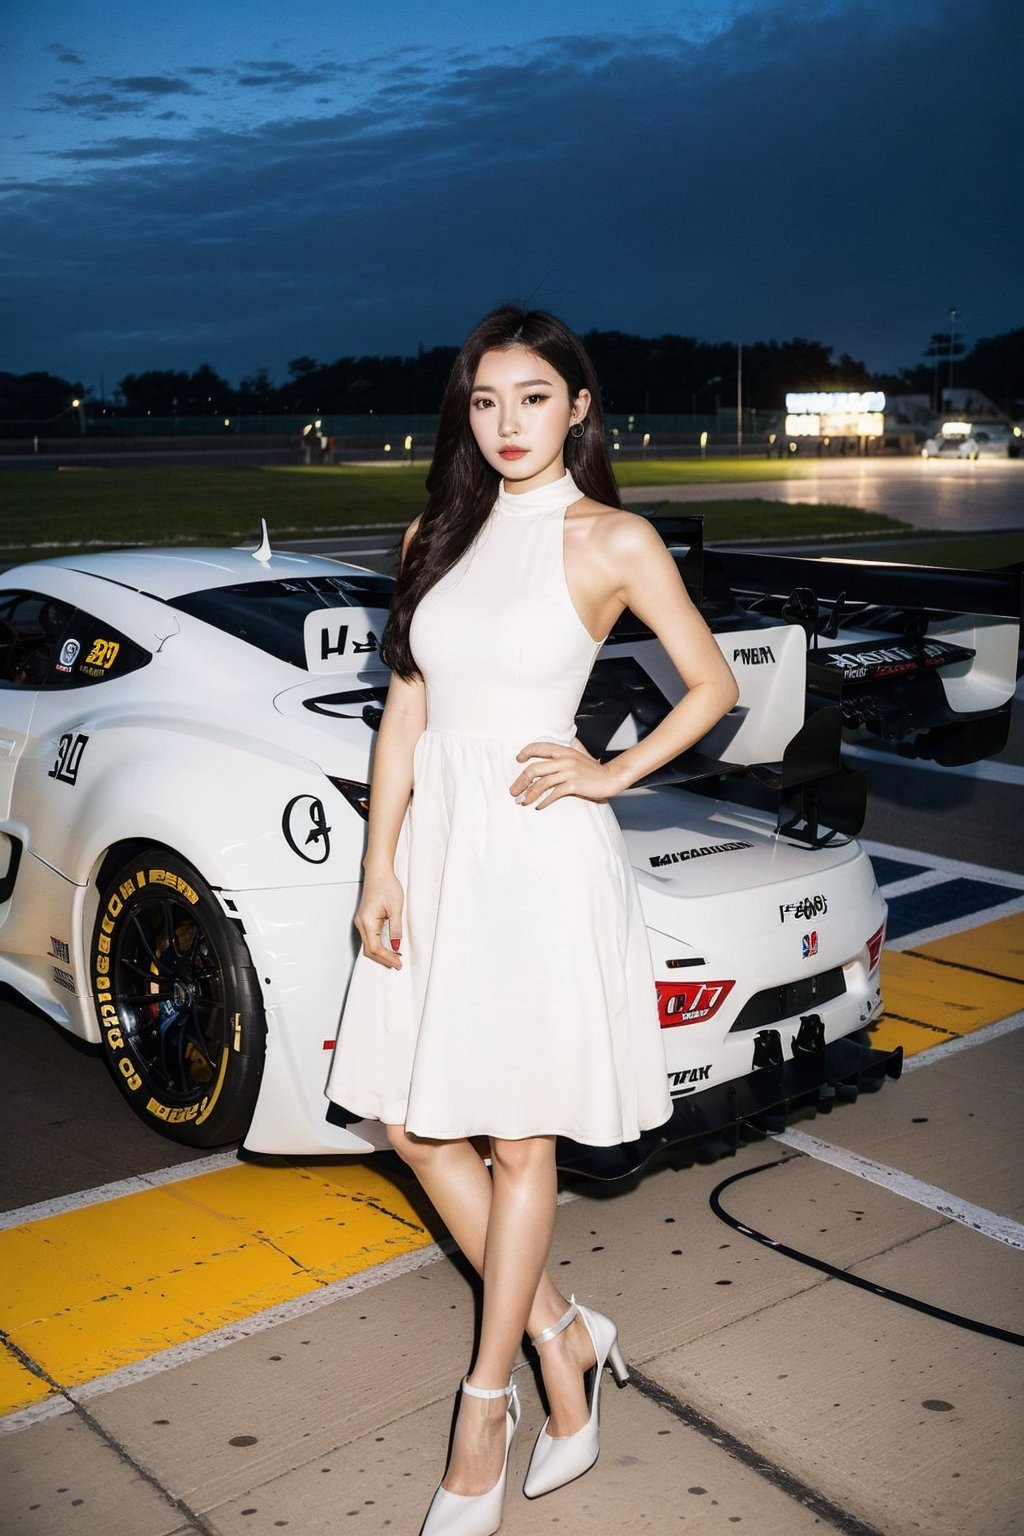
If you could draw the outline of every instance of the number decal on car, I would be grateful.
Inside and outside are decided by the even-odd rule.
[[[120,649],[120,642],[97,637],[93,642],[90,650],[86,658],[86,665],[98,667],[105,671],[109,670],[115,661]]]
[[[83,754],[89,739],[88,735],[65,733],[60,738],[57,758],[52,769],[48,771],[48,777],[75,786]]]

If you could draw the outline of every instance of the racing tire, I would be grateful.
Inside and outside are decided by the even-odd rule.
[[[163,849],[145,848],[103,882],[93,937],[93,993],[104,1055],[119,1090],[142,1122],[174,1141],[191,1147],[213,1147],[239,1140],[248,1128],[260,1085],[265,1054],[266,1026],[261,992],[240,925],[228,918],[208,885],[190,865]]]

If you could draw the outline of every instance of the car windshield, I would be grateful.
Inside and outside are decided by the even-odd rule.
[[[169,605],[292,665],[306,671],[304,626],[307,615],[318,610],[348,607],[387,610],[394,582],[386,577],[368,573],[350,576],[330,575],[239,583],[231,586],[201,590],[172,599]],[[376,651],[376,641],[369,637],[366,644],[353,644],[353,650]]]

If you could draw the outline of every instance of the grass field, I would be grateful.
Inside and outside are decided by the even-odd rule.
[[[265,517],[274,538],[313,536],[375,526],[404,526],[423,508],[425,465],[323,467],[319,468],[180,467],[168,468],[71,468],[60,471],[14,471],[0,475],[0,556],[8,563],[14,558],[43,556],[48,550],[111,547],[136,543],[236,543],[257,537],[261,517]],[[708,537],[802,539],[883,534],[903,530],[894,520],[844,506],[786,504],[744,499],[739,485],[737,499],[686,508],[706,514]],[[727,480],[736,466],[694,463],[680,462],[680,471],[702,470],[704,479]],[[622,488],[641,482],[641,473],[654,465],[621,465]],[[681,474],[663,476],[661,483],[679,483]]]
[[[760,457],[754,458],[701,459],[697,458],[663,459],[629,459],[615,464],[616,479],[623,488],[678,484],[742,483],[752,481],[772,481],[797,480],[814,475],[815,465],[799,459],[771,459]]]
[[[224,467],[69,468],[59,471],[15,471],[0,473],[0,563],[7,565],[58,551],[142,544],[255,544],[263,516],[276,542],[374,527],[403,528],[423,506],[426,465],[390,465],[294,468]],[[737,483],[736,499],[669,504],[672,511],[704,516],[706,541],[894,540],[894,558],[920,563],[990,566],[1024,558],[1024,534],[935,538],[882,515],[843,505],[787,503],[743,497],[743,483],[755,479],[800,479],[802,466],[786,461],[691,460],[629,461],[616,466],[621,487],[684,483]]]

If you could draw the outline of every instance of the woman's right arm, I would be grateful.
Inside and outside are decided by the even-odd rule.
[[[363,862],[364,872],[363,891],[355,921],[363,942],[364,955],[392,969],[402,967],[397,949],[401,939],[404,896],[394,868],[395,850],[413,786],[413,751],[425,725],[425,692],[422,680],[406,681],[393,675],[378,734],[371,783],[367,847]],[[381,932],[387,922],[391,946],[385,946]]]
[[[413,752],[426,724],[425,688],[421,677],[408,680],[392,675],[378,733],[371,779],[367,845],[363,861],[364,874],[363,891],[355,919],[366,956],[389,968],[400,969],[399,947],[401,942],[404,893],[393,868],[397,842],[413,788]],[[387,923],[390,945],[385,945],[382,933]],[[403,552],[415,527],[415,523],[405,537]]]

